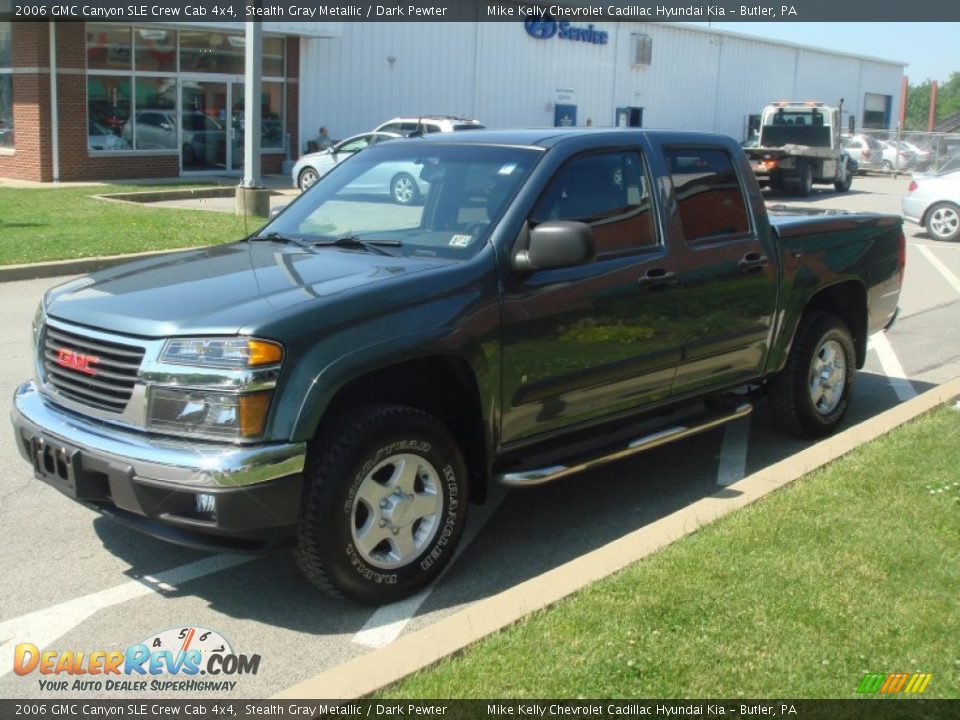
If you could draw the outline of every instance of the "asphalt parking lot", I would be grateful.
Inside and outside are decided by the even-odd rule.
[[[6,550],[0,557],[0,576],[4,577],[0,614],[0,697],[77,697],[77,692],[41,690],[36,673],[22,678],[12,671],[13,648],[20,642],[84,652],[122,648],[152,638],[165,629],[194,627],[215,630],[238,652],[262,656],[258,673],[234,677],[236,688],[209,697],[266,697],[321,671],[385,645],[402,635],[603,545],[807,446],[770,431],[762,403],[743,421],[574,478],[529,490],[496,493],[486,507],[473,508],[463,549],[440,583],[410,600],[376,610],[328,599],[303,580],[286,552],[259,557],[205,554],[145,538],[60,497],[56,491],[34,480],[28,465],[18,456],[9,427],[0,436],[0,538]],[[960,375],[960,246],[933,242],[917,226],[907,225],[908,255],[900,318],[888,334],[872,338],[866,366],[858,377],[848,425],[870,417],[927,389]],[[31,374],[30,325],[40,295],[62,278],[0,284],[0,345],[7,361],[0,366],[0,413],[7,417],[13,388]],[[910,178],[859,177],[846,195],[819,189],[809,198],[769,197],[769,204],[896,212]],[[84,691],[83,698],[164,696],[162,692],[101,689]]]

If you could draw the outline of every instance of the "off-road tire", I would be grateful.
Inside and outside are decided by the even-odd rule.
[[[852,335],[843,320],[829,312],[816,312],[804,316],[797,331],[787,364],[768,384],[769,404],[774,423],[785,433],[801,438],[818,438],[831,434],[841,423],[848,408],[856,370],[856,356]],[[814,365],[825,348],[842,350],[844,366],[842,374],[843,386],[836,406],[826,411],[818,410],[813,401],[812,380],[811,375]]]
[[[438,419],[422,411],[398,405],[368,405],[347,413],[324,426],[311,445],[304,474],[304,488],[295,554],[299,567],[312,583],[327,593],[371,605],[393,602],[415,593],[433,581],[451,559],[464,527],[468,502],[467,469],[461,452],[452,435]],[[401,566],[386,568],[372,564],[373,554],[356,546],[355,538],[360,486],[369,488],[374,470],[381,464],[400,454],[419,458],[436,471],[436,490],[441,497],[434,530],[414,557]]]

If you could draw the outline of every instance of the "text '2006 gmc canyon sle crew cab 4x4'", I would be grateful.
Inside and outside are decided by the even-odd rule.
[[[868,335],[893,323],[904,269],[904,241],[899,217],[837,213],[768,214],[746,155],[731,139],[720,135],[611,129],[461,132],[397,140],[362,151],[330,172],[254,235],[240,242],[139,261],[62,285],[46,294],[35,321],[36,377],[15,391],[13,418],[17,445],[39,478],[75,499],[160,537],[209,547],[248,549],[293,538],[299,564],[315,585],[361,602],[382,604],[409,595],[434,579],[454,553],[470,502],[482,502],[491,482],[515,487],[544,483],[722,423],[750,412],[748,398],[765,391],[776,423],[795,436],[822,436],[837,428],[847,409],[856,368],[864,363]],[[426,189],[419,204],[398,204],[382,191],[400,173],[417,177]]]

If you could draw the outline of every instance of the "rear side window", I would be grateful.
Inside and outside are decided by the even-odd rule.
[[[646,171],[638,152],[627,151],[587,155],[572,159],[552,178],[529,219],[535,224],[550,220],[573,220],[590,224],[593,229],[597,253],[601,255],[647,249],[658,244],[658,239]]]
[[[680,218],[687,241],[721,240],[731,236],[743,235],[749,232],[749,221],[741,187],[730,157],[724,150],[716,148],[684,148],[667,147],[664,152],[678,204]]]

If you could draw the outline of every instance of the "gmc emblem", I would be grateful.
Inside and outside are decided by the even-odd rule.
[[[58,365],[92,376],[97,374],[96,370],[93,366],[99,362],[100,358],[96,356],[87,355],[70,350],[61,348],[57,352],[57,356],[56,361]]]

